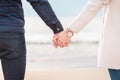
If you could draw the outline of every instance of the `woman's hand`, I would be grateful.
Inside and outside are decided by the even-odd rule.
[[[66,29],[65,31],[55,34],[53,38],[53,43],[55,48],[59,47],[58,46],[62,48],[65,47],[66,47],[70,44],[71,40],[72,35],[73,37],[74,32],[69,29]]]
[[[58,40],[58,44],[61,48],[66,47],[70,44],[71,40],[71,37],[68,36],[66,31],[64,31],[60,33],[59,36]]]

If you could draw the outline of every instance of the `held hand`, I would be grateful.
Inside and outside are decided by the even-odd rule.
[[[68,46],[71,41],[71,37],[68,36],[66,32],[67,31],[64,31],[60,33],[59,36],[58,40],[58,44],[61,48],[66,47]]]
[[[62,48],[65,47],[67,47],[70,42],[70,38],[67,36],[65,31],[59,33],[55,34],[54,33],[53,40],[53,44],[56,49],[58,46]]]
[[[63,48],[63,47],[67,47],[70,43],[71,42],[71,38],[74,34],[74,32],[68,28],[69,29],[67,29],[64,31],[60,33],[58,40],[58,45]]]
[[[68,29],[64,31],[56,34],[54,35],[53,40],[54,47],[57,48],[58,46],[62,48],[65,47],[66,47],[70,44],[71,40],[72,35],[73,37],[74,32],[69,29]]]

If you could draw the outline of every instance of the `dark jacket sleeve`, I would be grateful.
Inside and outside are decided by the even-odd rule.
[[[46,24],[52,29],[54,33],[58,33],[64,30],[63,29],[63,28],[60,22],[54,12],[48,1],[49,0],[27,0],[29,3],[30,1],[30,3],[34,9]]]

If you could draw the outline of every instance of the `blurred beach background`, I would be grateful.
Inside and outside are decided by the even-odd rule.
[[[98,47],[99,35],[101,27],[101,18],[102,12],[99,12],[99,13],[95,19],[88,24],[79,34],[75,35],[72,39],[72,43],[69,47],[62,49],[59,48],[57,49],[53,47],[52,42],[53,33],[49,28],[40,18],[35,12],[32,8],[29,3],[26,2],[26,0],[23,0],[23,4],[25,16],[26,23],[25,28],[26,32],[27,50],[27,61],[28,59],[27,66],[31,69],[38,69],[42,70],[51,69],[59,69],[64,68],[62,69],[77,68],[92,68],[96,67],[97,61],[97,55]],[[49,0],[50,3],[57,16],[65,29],[70,25],[76,16],[78,16],[84,7],[84,6],[87,2],[87,0]],[[37,67],[39,68],[34,68]]]
[[[57,48],[57,49],[53,47],[52,42],[53,33],[49,28],[40,18],[30,5],[26,0],[22,0],[24,9],[25,17],[26,24],[25,25],[27,50],[27,71],[36,71],[41,71],[58,70],[74,70],[78,69],[82,70],[91,69],[96,69],[97,67],[97,62],[98,48],[100,33],[101,29],[102,17],[102,11],[100,11],[96,17],[78,34],[76,36],[76,33],[72,39],[72,43],[66,48]],[[49,0],[50,3],[57,16],[65,29],[70,25],[76,16],[78,16],[84,7],[88,0]],[[107,73],[102,72],[99,74],[105,74]],[[89,72],[83,72],[83,74],[85,73],[89,73],[90,71],[88,70]],[[100,80],[109,80],[105,78]],[[48,80],[50,79],[41,79],[44,80]],[[88,79],[90,80],[96,80],[94,79]],[[70,80],[74,80],[75,79],[68,79]],[[104,77],[105,76],[106,78],[106,75],[102,76]],[[52,79],[50,80],[55,80],[56,79]],[[75,80],[80,80],[81,79],[77,79]],[[56,80],[60,80],[62,79],[58,79]],[[87,79],[83,79],[86,80],[88,80]],[[48,71],[47,74],[49,73]],[[34,74],[35,75],[38,73]],[[35,79],[38,80],[40,79]],[[98,80],[100,79],[95,79]],[[69,75],[69,71],[68,72]]]

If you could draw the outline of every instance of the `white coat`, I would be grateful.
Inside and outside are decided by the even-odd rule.
[[[99,47],[98,56],[98,67],[103,68],[109,68],[116,69],[120,69],[120,0],[89,0],[86,6],[81,13],[73,22],[69,27],[70,29],[76,33],[77,33],[89,23],[96,15],[101,8],[104,8],[103,23],[102,28],[103,28],[101,32],[102,33],[101,35]]]

